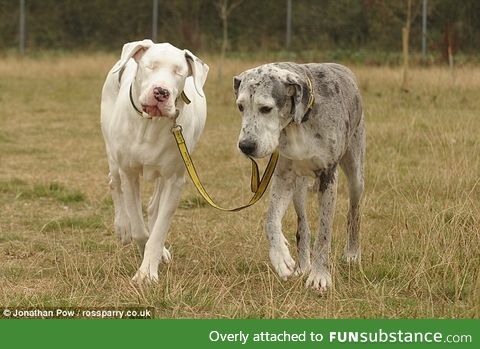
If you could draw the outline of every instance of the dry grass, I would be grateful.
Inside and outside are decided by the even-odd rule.
[[[234,214],[222,213],[200,204],[192,184],[187,185],[168,239],[175,261],[161,268],[161,282],[139,290],[129,281],[141,261],[134,247],[117,244],[112,231],[112,206],[106,181],[107,167],[99,125],[99,101],[104,75],[116,58],[112,55],[48,57],[37,59],[4,58],[0,60],[0,206],[0,304],[12,306],[107,306],[145,305],[156,307],[156,317],[280,318],[295,317],[342,318],[407,318],[430,317],[441,318],[480,317],[480,186],[479,182],[480,164],[480,67],[458,69],[454,81],[446,68],[413,69],[410,93],[399,92],[401,70],[394,68],[353,67],[359,78],[364,97],[368,131],[367,181],[362,226],[363,261],[361,269],[339,262],[344,243],[347,199],[343,175],[340,183],[332,254],[334,278],[334,289],[322,297],[303,287],[304,280],[297,277],[282,283],[270,269],[263,227],[266,199],[253,208]],[[240,121],[234,107],[230,84],[232,75],[261,62],[229,61],[224,68],[225,78],[217,82],[215,57],[205,58],[211,65],[211,77],[207,84],[209,115],[205,131],[194,157],[205,184],[219,202],[231,206],[247,201],[249,165],[237,152],[235,143]],[[295,220],[290,210],[284,224],[287,237],[294,246]],[[309,214],[316,227],[314,198],[310,197]]]

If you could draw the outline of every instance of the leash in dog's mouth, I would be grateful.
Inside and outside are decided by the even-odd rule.
[[[131,104],[135,111],[141,118],[148,119],[153,119],[154,117],[145,112],[141,111],[135,104],[134,100],[133,99],[133,92],[132,94],[133,83],[130,84],[129,93],[129,97]],[[185,92],[182,89],[182,91],[175,101],[175,107],[180,99],[187,105],[191,103],[190,99],[186,96]],[[176,107],[176,112],[174,117],[175,119],[178,117],[179,113],[179,109],[177,108]],[[163,116],[158,116],[161,117]]]

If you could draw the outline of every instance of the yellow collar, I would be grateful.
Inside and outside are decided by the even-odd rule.
[[[313,86],[312,82],[308,76],[309,75],[306,75],[307,81],[307,85],[309,94],[309,98],[306,110],[306,113],[312,108],[315,102],[315,99],[313,91]]]

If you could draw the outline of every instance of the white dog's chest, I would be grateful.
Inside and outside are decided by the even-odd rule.
[[[172,158],[171,154],[176,154],[176,150],[172,140],[165,139],[164,141],[151,142],[137,143],[130,144],[129,147],[123,150],[124,155],[128,160],[130,162],[135,162],[139,164],[145,166],[155,166],[162,165],[162,163],[167,164],[171,162]]]
[[[129,141],[117,142],[113,142],[111,151],[121,168],[135,168],[142,173],[146,180],[154,179],[159,176],[167,176],[173,172],[177,172],[181,166],[180,160],[173,136],[170,130],[170,125],[162,125],[157,121],[139,120],[142,124],[136,125],[136,127],[124,128],[117,130],[116,137]]]

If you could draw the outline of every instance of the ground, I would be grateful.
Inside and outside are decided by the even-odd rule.
[[[0,306],[153,306],[156,317],[171,318],[478,318],[480,314],[480,67],[459,67],[452,73],[445,67],[412,68],[409,93],[401,92],[401,68],[350,66],[358,77],[364,100],[367,131],[366,189],[363,202],[362,229],[363,260],[360,267],[341,262],[346,232],[347,193],[344,175],[340,179],[332,249],[334,287],[323,296],[304,288],[305,279],[296,277],[284,282],[277,277],[269,264],[267,244],[263,229],[267,200],[239,213],[224,213],[205,206],[190,181],[186,185],[181,204],[176,213],[168,239],[174,261],[160,268],[160,283],[139,289],[130,281],[141,261],[135,246],[118,244],[113,233],[113,209],[107,182],[107,164],[99,124],[100,91],[106,73],[117,58],[112,54],[70,55],[29,58],[0,57]],[[217,57],[201,57],[212,66],[206,88],[209,110],[206,128],[193,157],[205,185],[218,202],[226,206],[236,206],[249,200],[249,163],[235,148],[241,119],[235,108],[231,84],[232,76],[263,61],[232,60],[225,62],[222,79],[218,77]],[[296,220],[291,208],[284,222],[284,230],[294,255]],[[317,225],[315,199],[311,192],[308,211],[314,232]],[[143,189],[145,203],[151,186],[147,184]]]

